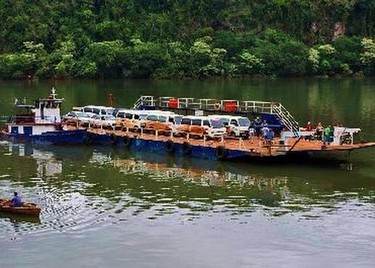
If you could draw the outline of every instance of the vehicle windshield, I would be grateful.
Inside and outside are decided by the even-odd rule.
[[[211,126],[214,128],[220,128],[224,127],[224,125],[222,121],[223,120],[216,119],[212,119],[210,120],[211,122]]]
[[[101,115],[102,114],[112,115],[114,111],[114,109],[110,108],[103,108],[105,109],[101,109],[100,113],[101,111]]]
[[[191,119],[187,118],[182,118],[181,123],[182,124],[190,125],[191,121]]]
[[[162,122],[167,122],[167,117],[165,116],[159,116],[159,121]]]
[[[98,108],[92,108],[92,112],[96,114],[100,114],[100,109]]]
[[[191,125],[195,125],[200,126],[202,121],[201,119],[192,119],[191,123],[192,121]]]
[[[118,111],[116,115],[118,117],[125,118],[125,114],[127,114],[123,111]]]
[[[142,114],[140,115],[136,114],[135,117],[135,119],[146,120],[148,115],[146,114]]]
[[[220,120],[223,124],[224,126],[228,126],[229,124],[229,119],[227,118],[220,118]]]
[[[243,126],[246,127],[250,126],[251,123],[249,119],[247,118],[239,118],[238,123],[239,121],[239,126]]]
[[[82,117],[89,118],[89,115],[83,112],[75,112],[76,116],[78,117]]]
[[[174,120],[175,124],[181,124],[182,118],[182,116],[177,116],[173,118],[175,119]]]
[[[148,115],[146,119],[148,120],[155,121],[159,120],[157,119],[159,118],[155,115],[150,115],[149,116]]]
[[[115,117],[111,115],[107,115],[102,117],[104,118],[102,119],[107,120],[115,120]]]

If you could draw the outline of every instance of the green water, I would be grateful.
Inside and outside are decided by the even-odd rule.
[[[0,214],[0,262],[2,267],[107,267],[111,266],[132,267],[372,267],[375,260],[373,252],[375,244],[375,149],[352,152],[350,156],[342,155],[335,159],[307,160],[274,164],[211,161],[113,149],[109,147],[87,147],[38,146],[0,142],[0,197],[9,197],[15,189],[20,192],[24,200],[38,203],[43,208],[40,217],[36,218]],[[32,99],[47,95],[51,86],[55,86],[60,97],[65,98],[64,112],[68,112],[70,107],[88,104],[107,105],[109,92],[115,96],[115,107],[130,107],[140,95],[280,101],[302,125],[307,121],[329,123],[338,123],[363,129],[360,139],[375,141],[374,112],[375,79],[355,80],[189,81],[140,81],[24,82],[0,82],[0,115],[12,113],[14,97]]]

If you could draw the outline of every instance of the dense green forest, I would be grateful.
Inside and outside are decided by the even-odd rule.
[[[0,13],[2,20],[0,27],[0,78],[6,79],[45,78],[148,78],[159,79],[225,77],[280,76],[300,76],[375,75],[375,0],[63,0],[1,0]]]

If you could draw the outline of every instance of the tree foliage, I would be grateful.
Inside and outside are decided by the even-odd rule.
[[[359,72],[374,75],[375,0],[367,0],[193,0],[74,0],[68,1],[46,0],[31,1],[21,0],[2,0],[0,4],[1,23],[0,28],[0,78],[19,79],[32,77],[51,78],[99,78],[119,77],[142,78],[175,78],[220,77],[265,75],[290,76],[317,75],[348,75]]]

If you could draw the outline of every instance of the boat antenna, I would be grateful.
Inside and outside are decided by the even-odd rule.
[[[53,87],[52,86],[51,93],[51,97],[52,99],[56,99],[57,93],[56,94],[56,89]]]

